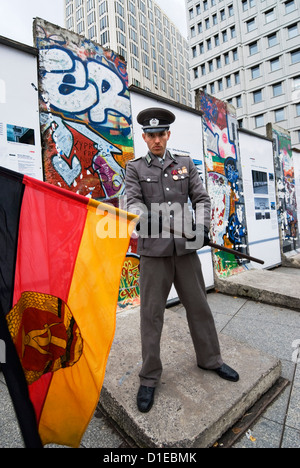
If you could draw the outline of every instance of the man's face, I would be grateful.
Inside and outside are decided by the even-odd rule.
[[[159,157],[163,157],[164,154],[167,146],[167,143],[170,137],[171,132],[169,131],[162,131],[164,132],[150,133],[143,133],[143,138],[147,145],[150,152],[154,155]]]

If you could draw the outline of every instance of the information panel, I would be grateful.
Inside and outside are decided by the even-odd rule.
[[[281,264],[280,243],[276,203],[276,191],[272,141],[258,135],[246,131],[240,130],[239,134],[240,150],[242,166],[242,171],[248,233],[249,251],[249,255],[264,260],[264,265],[251,262],[254,268],[268,268]]]
[[[9,45],[10,41],[8,39],[6,44],[0,43],[1,74],[0,77],[0,165],[7,168],[43,181],[40,133],[40,128],[38,104],[37,73],[37,56],[20,49]]]

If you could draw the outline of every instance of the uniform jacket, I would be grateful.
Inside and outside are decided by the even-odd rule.
[[[171,228],[176,227],[177,231],[183,232],[183,228],[188,230],[191,225],[192,209],[201,215],[201,219],[197,219],[196,223],[210,227],[210,211],[211,207],[210,198],[203,185],[198,172],[190,156],[175,155],[167,151],[163,166],[158,158],[150,153],[143,157],[131,161],[127,164],[125,181],[127,200],[127,210],[136,213],[138,209],[145,211],[145,207],[150,211],[159,204],[165,208],[165,214],[170,220]],[[177,255],[184,255],[197,249],[191,247],[191,243],[187,246],[187,239],[181,235],[163,231],[160,235],[145,238],[139,237],[137,254],[148,256],[171,256],[175,251]],[[190,209],[186,209],[190,198]]]

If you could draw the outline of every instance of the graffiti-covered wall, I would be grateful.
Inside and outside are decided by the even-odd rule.
[[[267,124],[267,133],[268,137],[273,139],[274,160],[277,189],[278,205],[278,220],[281,233],[282,253],[286,254],[300,247],[299,240],[298,220],[297,211],[296,191],[294,167],[290,135],[288,131],[274,124]]]
[[[199,90],[196,94],[196,107],[203,112],[204,152],[207,177],[207,189],[212,201],[212,210],[211,231],[212,241],[220,245],[240,251],[247,254],[247,237],[245,211],[242,182],[237,131],[237,122],[234,109],[225,102],[219,100]],[[213,254],[216,275],[221,278],[244,271],[247,262],[239,260],[233,255],[216,249]]]
[[[72,191],[76,193],[119,206],[125,191],[125,167],[128,160],[133,158],[133,144],[131,130],[131,111],[128,87],[128,78],[125,62],[111,50],[107,50],[81,36],[38,18],[34,24],[36,46],[39,51],[39,101],[43,156],[44,181]],[[128,302],[128,294],[132,280],[132,274],[136,275],[129,263],[131,259],[126,259],[121,278],[119,301],[121,307]]]
[[[133,158],[133,148],[131,132],[131,115],[128,88],[128,78],[125,63],[111,51],[105,51],[98,45],[79,35],[66,30],[40,19],[35,19],[36,46],[39,50],[39,69],[40,113],[45,181],[96,199],[114,201],[124,193],[124,169],[127,160]]]

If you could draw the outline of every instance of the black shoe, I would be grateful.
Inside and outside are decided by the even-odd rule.
[[[152,407],[154,401],[154,397],[155,387],[149,387],[141,385],[138,392],[137,397],[137,404],[139,411],[144,412],[144,413],[149,412]]]
[[[234,370],[224,363],[223,363],[221,367],[214,369],[205,369],[199,365],[197,366],[200,368],[206,370],[211,370],[215,372],[222,378],[229,381],[236,382],[239,380],[239,374]]]

